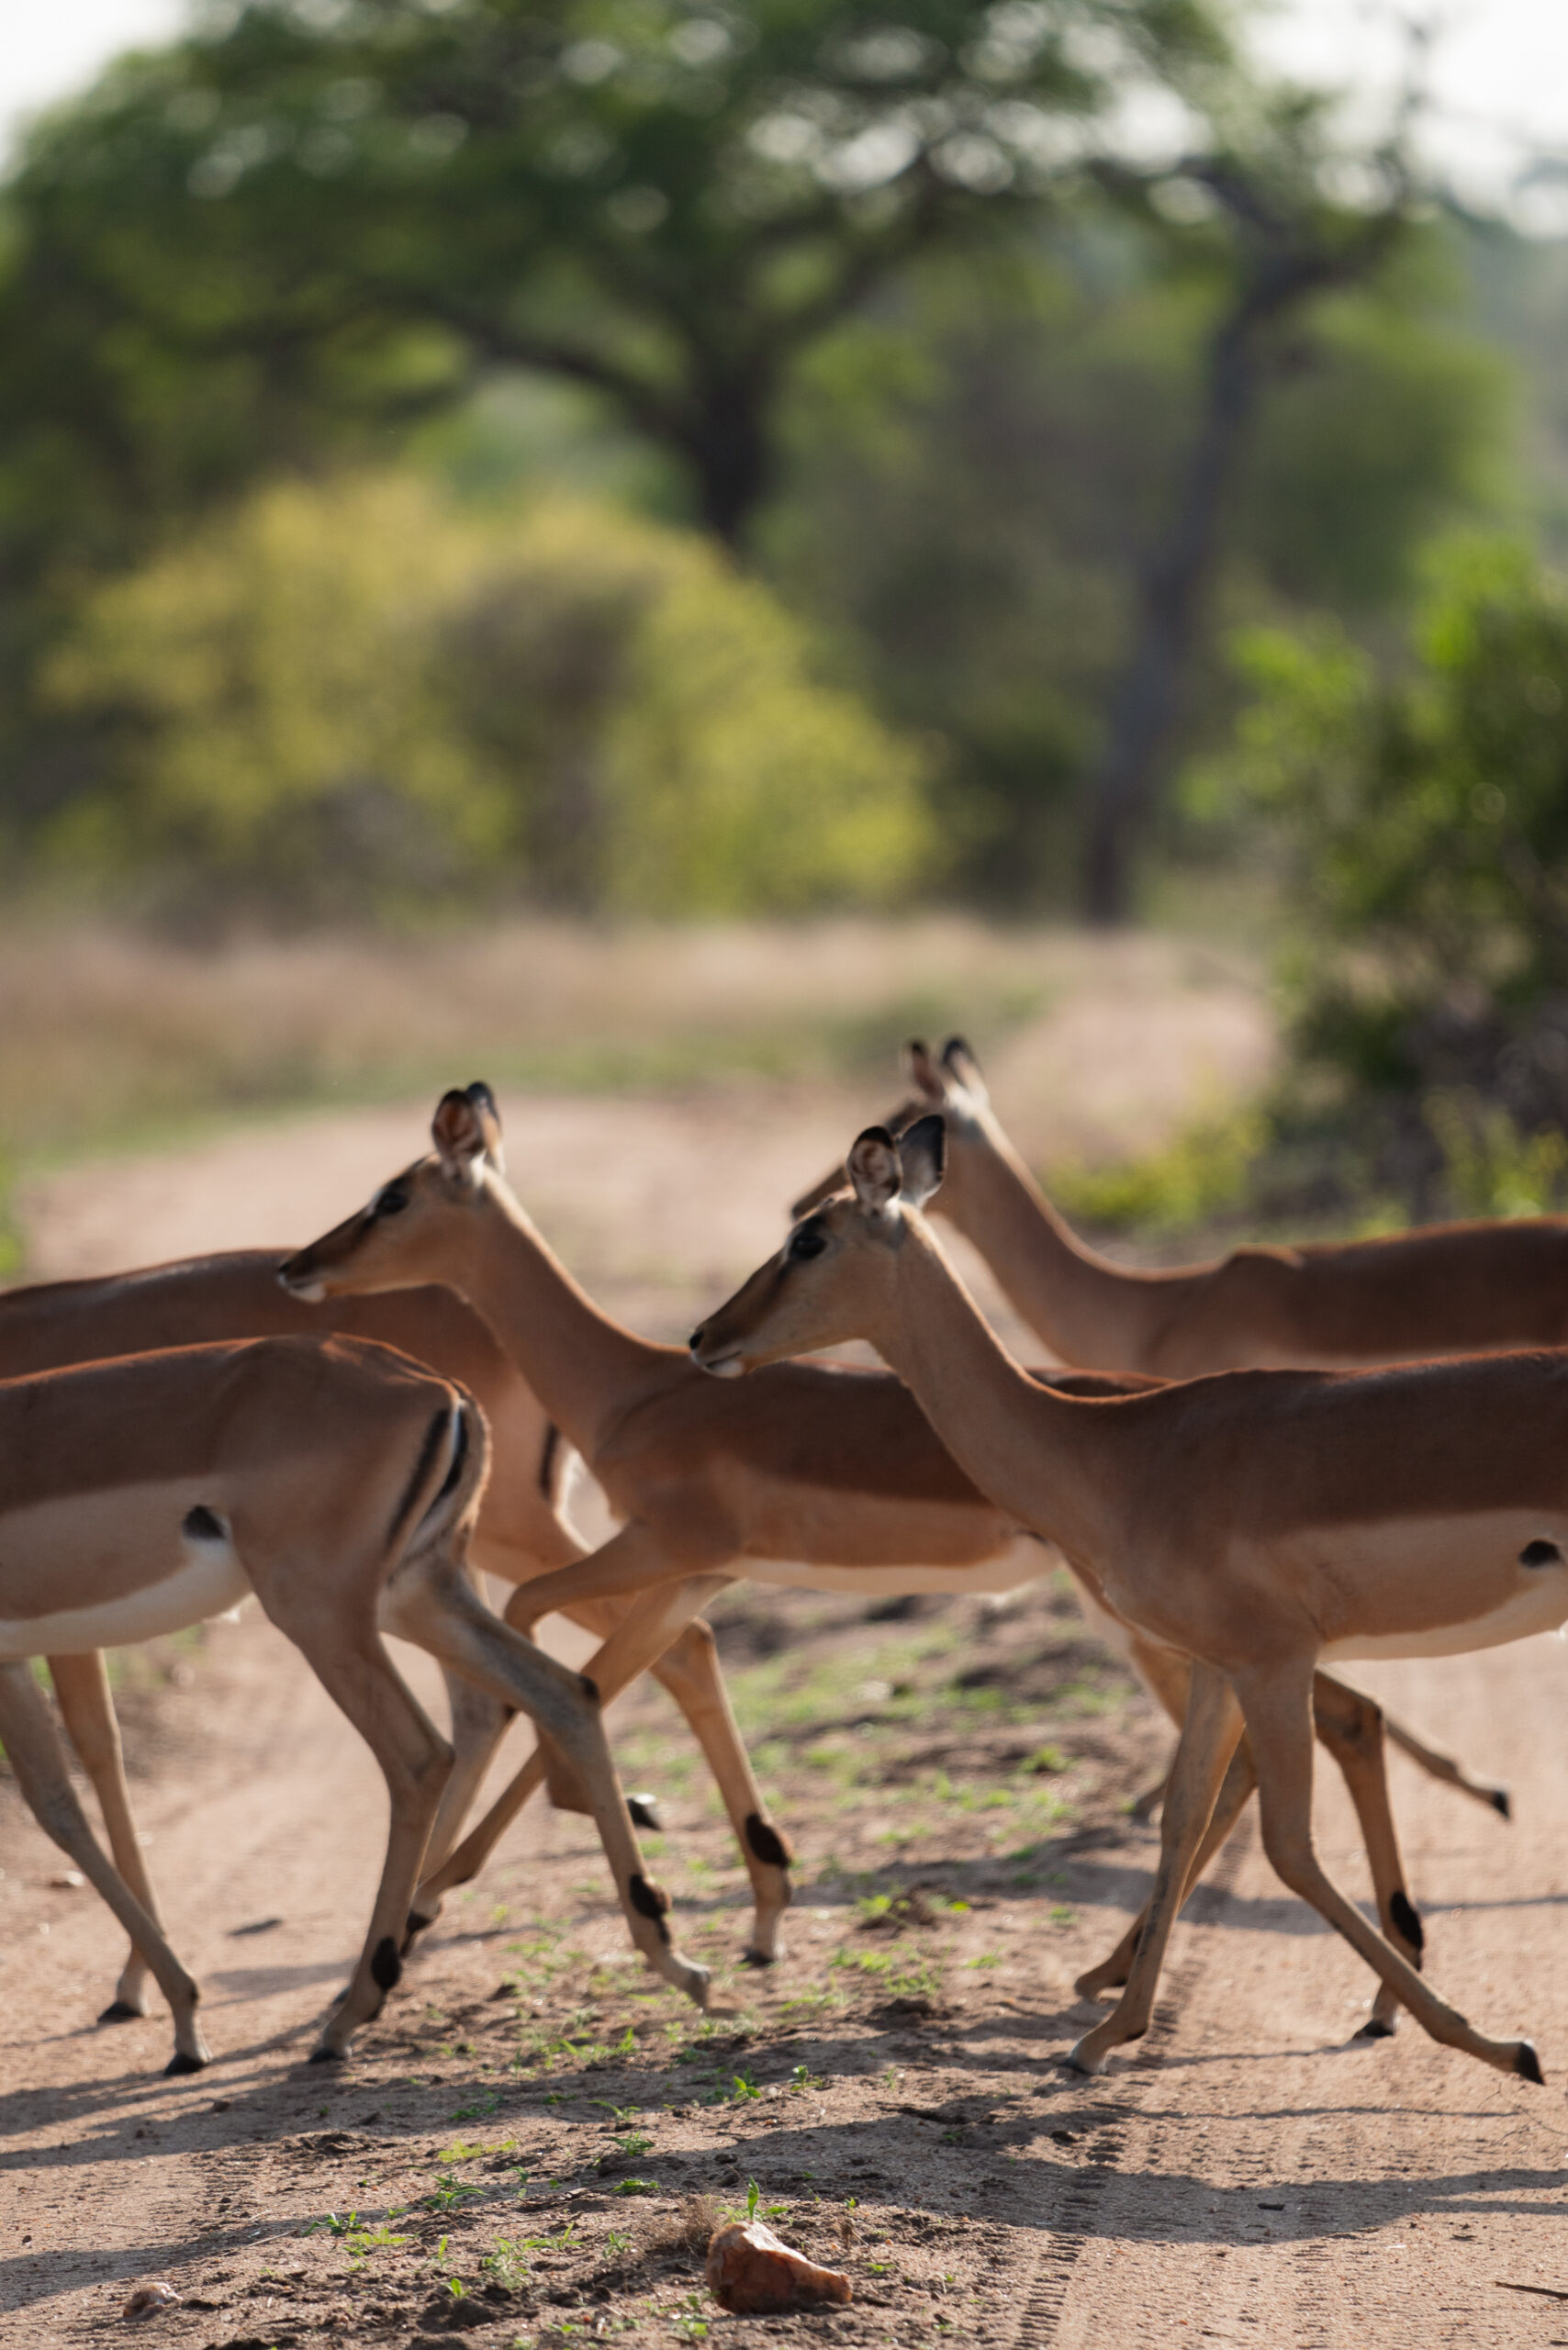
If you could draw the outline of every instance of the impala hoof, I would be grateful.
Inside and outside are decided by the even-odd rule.
[[[163,2069],[165,2076],[175,2077],[190,2075],[204,2070],[211,2060],[207,2055],[177,2051]]]
[[[626,1796],[627,1807],[633,1824],[638,1828],[655,1833],[663,1831],[664,1823],[657,1797],[652,1794],[645,1791]]]
[[[312,2065],[340,2063],[343,2061],[343,2052],[323,2043],[314,2050],[308,2061]]]
[[[1090,2034],[1073,2046],[1060,2060],[1066,2068],[1086,2076],[1094,2076],[1103,2071],[1105,2060],[1104,2054],[1089,2048]]]
[[[96,2020],[99,2024],[113,2023],[140,2020],[146,2011],[120,1998],[116,1998],[100,2012]]]
[[[1396,2028],[1394,2022],[1373,2016],[1352,2035],[1355,2040],[1372,2040],[1394,2037]]]
[[[1534,2044],[1527,2041],[1519,2042],[1514,2067],[1517,2076],[1538,2086],[1545,2086],[1544,2076]]]
[[[1512,1814],[1510,1791],[1506,1787],[1499,1786],[1493,1791],[1490,1799],[1493,1807],[1504,1819],[1511,1822]]]
[[[773,1966],[777,1962],[776,1954],[755,1947],[747,1947],[742,1953],[740,1963],[744,1966],[754,1969],[766,1969]]]

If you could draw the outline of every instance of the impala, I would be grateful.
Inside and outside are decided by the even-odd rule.
[[[961,1037],[950,1038],[938,1058],[918,1042],[908,1048],[916,1093],[886,1122],[895,1135],[919,1117],[939,1110],[947,1134],[947,1169],[935,1206],[984,1256],[1019,1315],[1064,1363],[1182,1379],[1230,1369],[1356,1367],[1568,1343],[1568,1216],[1450,1224],[1348,1242],[1248,1247],[1195,1267],[1143,1270],[1118,1265],[1082,1244],[1051,1205],[997,1120],[977,1062]],[[793,1204],[797,1221],[846,1181],[841,1167]]]
[[[364,1210],[286,1262],[282,1278],[297,1294],[317,1298],[441,1280],[481,1310],[550,1416],[576,1446],[625,1523],[592,1557],[520,1590],[513,1607],[539,1614],[575,1598],[626,1597],[703,1575],[857,1593],[1003,1592],[1039,1576],[1050,1557],[1025,1521],[987,1501],[939,1442],[902,1384],[885,1372],[820,1364],[781,1364],[751,1386],[722,1390],[695,1371],[687,1350],[641,1340],[596,1308],[550,1251],[502,1179],[498,1116],[486,1087],[445,1094],[432,1120],[433,1152],[387,1182]],[[1380,1714],[1372,1703],[1323,1675],[1315,1693],[1320,1729],[1344,1770],[1365,1831],[1384,1927],[1418,1957],[1420,1928],[1403,1883],[1383,1767]],[[430,1916],[447,1889],[475,1874],[540,1771],[535,1754],[476,1829],[417,1892],[416,1916]],[[1124,1642],[1178,1723],[1185,1711],[1189,1661],[1180,1650],[1135,1631]],[[607,1698],[642,1661],[642,1649],[625,1635],[588,1668]],[[1239,1758],[1226,1800],[1239,1807],[1251,1785],[1247,1758]],[[1090,1378],[1085,1384],[1099,1393],[1118,1383]]]
[[[484,1417],[467,1393],[385,1346],[288,1337],[140,1355],[0,1383],[0,1735],[24,1796],[43,1828],[98,1888],[150,1964],[175,2019],[174,2074],[210,2061],[196,2019],[198,1987],[175,1957],[151,1911],[102,1853],[77,1803],[28,1660],[81,1654],[178,1629],[254,1593],[270,1619],[291,1639],[375,1754],[389,1788],[390,1819],[386,1858],[365,1942],[347,1993],[324,2029],[314,2060],[341,2057],[399,1976],[399,1940],[452,1755],[385,1655],[384,1630],[409,1639],[510,1707],[524,1707],[557,1740],[587,1787],[634,1941],[658,1973],[700,2000],[707,1976],[671,1948],[663,1897],[647,1879],[612,1767],[592,1685],[547,1657],[485,1609],[469,1583],[466,1553],[488,1460]]]
[[[0,1295],[0,1380],[156,1349],[273,1335],[348,1335],[394,1346],[472,1393],[491,1429],[491,1467],[469,1550],[473,1565],[512,1585],[587,1555],[562,1516],[560,1489],[568,1450],[482,1319],[450,1289],[431,1286],[312,1307],[286,1294],[277,1279],[283,1252],[258,1249],[222,1253],[114,1276],[24,1286]],[[765,1817],[763,1801],[733,1719],[710,1628],[700,1618],[685,1628],[651,1668],[683,1711],[716,1779],[754,1887],[755,1913],[749,1949],[760,1963],[771,1957],[789,1888],[783,1863],[761,1858],[745,1831],[748,1819]],[[97,1795],[115,1863],[145,1910],[156,1919],[159,1909],[130,1808],[120,1742],[101,1654],[92,1651],[48,1660],[66,1729]],[[446,1669],[455,1759],[429,1841],[431,1865],[448,1853],[512,1710],[454,1672]],[[146,1964],[133,1943],[103,2022],[146,2013]],[[615,1627],[621,1609],[589,1603],[565,1611],[600,1639]],[[590,1807],[555,1753],[549,1779],[553,1801],[577,1810]],[[652,1825],[633,1799],[633,1818]]]
[[[1079,2070],[1099,2071],[1111,2049],[1146,2031],[1165,1947],[1244,1729],[1257,1774],[1265,1850],[1278,1874],[1343,1935],[1433,2037],[1532,2082],[1543,2076],[1529,2042],[1489,2040],[1444,2003],[1331,1883],[1316,1855],[1311,1823],[1314,1678],[1323,1659],[1462,1652],[1558,1627],[1568,1613],[1568,1351],[1498,1355],[1371,1372],[1237,1371],[1114,1398],[1079,1399],[1037,1384],[1011,1360],[947,1262],[921,1209],[942,1181],[944,1121],[931,1114],[896,1141],[885,1127],[862,1133],[846,1159],[851,1189],[826,1201],[690,1341],[703,1368],[731,1379],[800,1351],[866,1338],[900,1374],[976,1485],[1061,1550],[1112,1614],[1193,1660],[1190,1698],[1165,1807],[1156,1884],[1122,2000],[1070,2053]]]

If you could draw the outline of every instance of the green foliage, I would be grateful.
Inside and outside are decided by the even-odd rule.
[[[1142,1158],[1094,1169],[1064,1166],[1052,1169],[1049,1180],[1054,1198],[1069,1216],[1112,1228],[1177,1229],[1197,1224],[1237,1204],[1245,1194],[1252,1167],[1268,1136],[1268,1119],[1260,1108],[1249,1107],[1200,1119],[1184,1127],[1167,1147]],[[1062,1765],[1036,1758],[1032,1767],[1047,1771]]]
[[[1568,587],[1518,543],[1473,538],[1447,544],[1433,560],[1409,663],[1384,673],[1340,632],[1324,624],[1310,634],[1253,633],[1239,647],[1253,695],[1225,779],[1268,824],[1294,899],[1298,923],[1284,971],[1298,1049],[1306,1067],[1332,1078],[1342,1102],[1384,1105],[1406,1153],[1394,1179],[1414,1193],[1445,1163],[1450,1196],[1490,1206],[1557,1195],[1562,1180],[1555,1145],[1533,1140],[1568,1116]]]
[[[45,832],[45,853],[76,874],[148,878],[164,901],[226,919],[250,909],[283,917],[412,910],[485,891],[530,890],[590,911],[743,914],[899,897],[917,875],[928,845],[919,753],[890,736],[849,694],[812,679],[805,634],[759,585],[738,580],[700,541],[601,509],[559,503],[485,523],[463,516],[412,476],[271,487],[138,572],[95,590],[50,673],[53,699],[102,728],[110,778],[58,815]]]
[[[788,411],[792,461],[788,502],[770,515],[762,553],[793,600],[821,615],[883,711],[948,746],[936,785],[947,851],[958,884],[1002,904],[1062,904],[1076,887],[1081,789],[1132,619],[1130,550],[1147,554],[1168,522],[1174,479],[1195,429],[1204,344],[1228,296],[1225,256],[1202,246],[1178,252],[1135,224],[1079,216],[1031,252],[960,266],[938,254],[909,274],[874,318],[848,322],[803,364]],[[1294,322],[1288,364],[1271,374],[1225,522],[1215,599],[1228,617],[1327,610],[1359,620],[1406,597],[1427,535],[1487,511],[1501,424],[1499,364],[1460,327],[1435,230],[1405,267]],[[1190,740],[1219,741],[1232,721],[1235,684],[1199,652],[1184,696]]]
[[[771,470],[767,408],[790,355],[917,247],[1030,201],[1073,165],[1127,92],[1221,62],[1225,38],[1203,0],[1077,0],[1052,11],[962,0],[908,0],[893,21],[853,0],[731,0],[696,12],[678,0],[345,1],[328,8],[252,0],[209,16],[187,41],[112,69],[84,101],[45,120],[30,140],[14,189],[18,287],[47,313],[53,381],[84,327],[93,363],[68,420],[107,444],[162,369],[186,393],[193,361],[216,379],[216,416],[192,424],[232,460],[235,420],[258,410],[274,427],[308,408],[396,417],[461,394],[474,365],[531,364],[595,386],[697,476],[703,520],[725,536],[736,531]]]

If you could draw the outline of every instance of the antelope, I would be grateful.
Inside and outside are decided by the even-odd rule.
[[[541,1404],[580,1453],[623,1525],[592,1557],[521,1588],[513,1604],[519,1620],[570,1601],[673,1591],[678,1578],[712,1577],[877,1595],[924,1592],[1002,1593],[1036,1579],[1052,1561],[1045,1541],[1014,1512],[989,1502],[941,1444],[903,1385],[885,1371],[818,1363],[782,1363],[745,1388],[720,1389],[695,1369],[688,1350],[642,1340],[595,1306],[553,1254],[503,1180],[498,1114],[486,1086],[443,1095],[431,1123],[432,1153],[392,1178],[361,1211],[286,1262],[281,1278],[296,1295],[319,1300],[428,1281],[447,1281],[483,1314]],[[1320,1729],[1345,1774],[1365,1832],[1384,1927],[1418,1958],[1420,1928],[1405,1886],[1387,1796],[1377,1707],[1325,1674],[1315,1690]],[[541,1769],[535,1754],[469,1837],[417,1889],[415,1916],[433,1917],[445,1892],[476,1874]],[[1178,1725],[1185,1712],[1189,1662],[1182,1651],[1132,1631],[1134,1659]],[[607,1698],[643,1661],[643,1651],[623,1633],[588,1668]],[[1095,1393],[1149,1382],[1067,1380]],[[1368,2029],[1388,2030],[1389,2000]],[[1241,1803],[1252,1785],[1238,1763]]]
[[[1151,1272],[1128,1270],[1086,1248],[1059,1216],[1000,1124],[973,1052],[957,1035],[935,1057],[917,1039],[907,1049],[914,1093],[884,1122],[895,1135],[935,1109],[946,1129],[946,1175],[933,1205],[982,1256],[1014,1310],[1054,1354],[1066,1362],[1181,1379],[1234,1368],[1339,1368],[1476,1352],[1568,1339],[1568,1217],[1507,1224],[1471,1223],[1345,1244],[1242,1248],[1209,1265]],[[1428,1774],[1509,1818],[1509,1792],[1429,1746],[1385,1713],[1385,1735]],[[791,1219],[798,1222],[846,1181],[842,1165],[792,1203]],[[1148,1817],[1164,1793],[1161,1780],[1137,1800],[1134,1814]],[[1551,1310],[1550,1273],[1555,1265],[1562,1307]]]
[[[393,1346],[463,1386],[477,1400],[491,1430],[491,1467],[468,1553],[474,1566],[513,1586],[588,1555],[563,1516],[561,1487],[569,1452],[482,1319],[450,1289],[431,1286],[313,1307],[287,1295],[277,1280],[284,1252],[255,1249],[218,1254],[109,1277],[22,1286],[0,1295],[0,1380],[154,1349],[272,1335],[348,1335]],[[745,1829],[752,1818],[771,1826],[729,1706],[710,1628],[698,1617],[650,1666],[683,1712],[716,1780],[753,1885],[755,1911],[745,1955],[755,1964],[771,1964],[790,1885],[782,1861],[761,1858]],[[94,1651],[48,1659],[63,1723],[97,1796],[116,1867],[155,1921],[159,1907],[132,1816],[120,1740],[101,1654]],[[447,1855],[510,1716],[510,1707],[446,1667],[455,1758],[430,1839],[431,1866]],[[102,2022],[112,2023],[147,2013],[146,1963],[133,1942]],[[566,1808],[590,1807],[557,1753],[550,1756],[551,1799]],[[591,1603],[564,1611],[601,1639],[615,1627],[621,1609]],[[633,1796],[633,1818],[644,1828],[657,1822]]]
[[[388,1348],[353,1339],[286,1337],[142,1354],[0,1383],[0,1738],[38,1822],[94,1884],[142,1953],[174,2017],[174,2075],[196,2071],[211,2061],[196,2013],[200,1993],[147,1906],[102,1852],[79,1807],[28,1661],[39,1655],[77,1656],[177,1629],[254,1595],[372,1749],[388,1786],[390,1816],[386,1858],[365,1941],[346,1994],[325,2027],[311,2061],[340,2059],[399,1977],[399,1941],[452,1755],[385,1654],[383,1631],[410,1639],[509,1707],[524,1707],[556,1740],[586,1786],[633,1939],[653,1969],[701,2002],[708,1976],[671,1945],[664,1897],[647,1877],[611,1763],[593,1687],[495,1618],[468,1583],[467,1551],[489,1461],[488,1432],[471,1394]]]
[[[1178,1269],[1132,1270],[1094,1252],[1076,1237],[1047,1198],[997,1119],[977,1061],[961,1037],[952,1037],[936,1058],[917,1041],[908,1048],[915,1095],[885,1122],[896,1135],[923,1115],[940,1111],[948,1138],[947,1171],[935,1206],[984,1256],[1018,1315],[1064,1363],[1182,1380],[1221,1371],[1275,1367],[1339,1369],[1568,1343],[1568,1216],[1441,1225],[1348,1242],[1243,1247],[1214,1261]],[[796,1222],[845,1182],[841,1167],[793,1203]]]
[[[1458,1653],[1554,1628],[1568,1619],[1568,1350],[1489,1355],[1372,1371],[1236,1371],[1124,1396],[1081,1399],[1038,1385],[1012,1360],[952,1269],[922,1211],[943,1180],[944,1121],[928,1114],[896,1141],[886,1127],[864,1131],[847,1155],[848,1190],[827,1199],[691,1339],[694,1360],[732,1380],[803,1350],[864,1338],[898,1371],[976,1485],[1060,1549],[1103,1607],[1192,1661],[1191,1693],[1167,1797],[1154,1890],[1121,2001],[1070,2051],[1069,2064],[1090,2074],[1147,2029],[1163,1953],[1244,1730],[1257,1776],[1265,1850],[1280,1878],[1338,1930],[1432,2037],[1529,2081],[1544,2077],[1530,2042],[1490,2040],[1437,1997],[1405,1956],[1365,1921],[1321,1868],[1311,1836],[1312,1696],[1319,1662],[1342,1657]]]

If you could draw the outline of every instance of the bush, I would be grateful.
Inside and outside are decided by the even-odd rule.
[[[1340,1113],[1382,1135],[1383,1172],[1420,1205],[1443,1168],[1450,1204],[1480,1183],[1482,1164],[1528,1157],[1529,1138],[1562,1125],[1568,1107],[1568,587],[1519,545],[1471,540],[1448,546],[1433,564],[1408,665],[1387,673],[1334,628],[1305,637],[1255,632],[1239,648],[1253,695],[1227,774],[1253,810],[1262,811],[1282,855],[1296,923],[1281,968],[1299,1067],[1329,1083]],[[1532,1197],[1548,1172],[1543,1161],[1523,1188]]]
[[[587,912],[736,913],[890,901],[906,893],[923,866],[929,836],[921,756],[849,696],[814,682],[804,632],[776,601],[700,540],[603,509],[561,502],[484,522],[462,514],[415,476],[274,486],[145,568],[91,594],[49,677],[54,700],[93,722],[100,747],[93,783],[45,832],[45,856],[72,873],[140,883],[177,911],[309,920],[345,913],[402,913],[482,894],[527,893]]]

